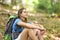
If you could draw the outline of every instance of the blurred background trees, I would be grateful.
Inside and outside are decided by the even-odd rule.
[[[13,7],[19,7],[19,8],[17,8],[18,10],[19,8],[24,7],[27,8],[28,10],[30,10],[30,11],[36,11],[36,12],[42,11],[43,12],[43,11],[48,13],[59,13],[60,10],[60,0],[0,0],[0,4],[8,5],[11,6],[13,8]],[[15,9],[16,9],[16,8]]]

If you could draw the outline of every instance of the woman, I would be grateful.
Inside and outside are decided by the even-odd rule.
[[[35,32],[38,32],[37,34],[39,35],[42,35],[40,34],[41,33],[40,30],[44,30],[44,28],[41,28],[39,26],[35,26],[35,25],[31,24],[31,22],[29,23],[27,22],[28,13],[25,8],[23,8],[18,11],[18,18],[15,21],[12,28],[12,33],[15,33],[18,34],[18,33],[21,33],[18,35],[18,37],[14,38],[14,40],[28,40],[28,38],[32,40],[38,40],[38,37],[37,37]],[[39,36],[39,39],[41,40],[41,37]],[[35,28],[36,30],[34,30]],[[14,34],[13,34],[14,35]],[[15,37],[15,36],[14,37]]]

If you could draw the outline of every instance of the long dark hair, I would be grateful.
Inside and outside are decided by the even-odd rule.
[[[18,18],[20,18],[20,16],[22,13],[24,9],[25,9],[27,8],[22,8],[18,10]],[[27,18],[26,17],[24,22],[27,22]]]

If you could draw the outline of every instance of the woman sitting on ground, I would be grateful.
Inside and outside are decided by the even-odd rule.
[[[22,8],[18,11],[18,18],[15,21],[12,28],[12,31],[13,33],[19,33],[18,37],[17,38],[14,38],[14,40],[30,40],[31,39],[31,40],[43,40],[43,37],[42,36],[44,34],[44,28],[40,28],[39,26],[34,25],[33,23],[30,22],[27,22],[28,14],[27,10],[25,8]],[[36,35],[38,35],[36,36]],[[37,37],[37,36],[39,36]],[[14,29],[15,28],[15,29]],[[18,29],[17,28],[18,28]],[[14,34],[13,35],[14,35]],[[15,36],[14,37],[15,37]]]

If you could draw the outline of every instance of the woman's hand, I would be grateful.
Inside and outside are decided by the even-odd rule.
[[[46,29],[42,28],[38,28],[40,31],[42,36],[46,31]],[[37,30],[36,29],[36,31],[37,31]]]
[[[38,26],[39,26],[41,31],[47,30],[43,27],[44,26],[39,24]]]
[[[38,25],[34,27],[38,27],[36,28],[42,31],[47,30],[42,26],[44,25]]]
[[[34,26],[35,28],[39,30],[44,31],[44,28],[40,28],[39,26]]]
[[[36,25],[38,29],[42,31],[47,30],[42,26],[44,25],[39,25],[41,24],[36,21],[35,22],[34,20],[33,25]]]

